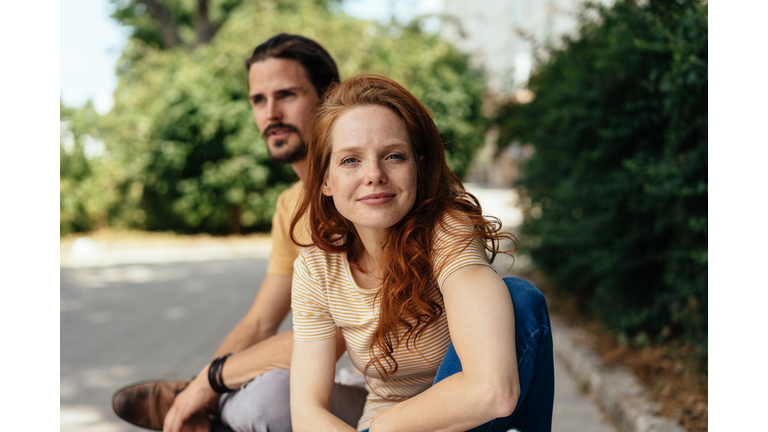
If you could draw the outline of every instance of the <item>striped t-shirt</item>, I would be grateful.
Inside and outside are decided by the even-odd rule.
[[[302,250],[294,265],[292,293],[292,303],[294,338],[300,342],[335,337],[337,327],[341,329],[346,342],[348,354],[355,367],[362,373],[371,359],[369,351],[375,331],[378,327],[380,300],[376,295],[379,289],[369,290],[360,288],[354,280],[345,253],[326,253],[315,246],[311,246]],[[406,348],[402,329],[400,346],[396,347],[393,355],[397,361],[398,370],[385,381],[380,376],[372,364],[367,371],[368,395],[363,413],[358,423],[358,430],[367,430],[375,413],[379,410],[405,400],[418,394],[430,387],[450,341],[445,309],[440,317],[425,330],[419,338],[417,346],[412,343]],[[450,274],[462,267],[475,264],[490,266],[481,241],[461,239],[457,234],[471,232],[472,227],[453,218],[445,218],[446,230],[439,225],[435,231],[433,260],[435,281],[430,294],[444,309],[444,303],[439,288]]]

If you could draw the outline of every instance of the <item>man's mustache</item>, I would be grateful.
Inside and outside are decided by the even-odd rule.
[[[270,132],[275,129],[286,129],[293,132],[299,134],[298,128],[292,125],[283,123],[278,123],[272,124],[267,127],[262,134],[264,140],[266,140]]]

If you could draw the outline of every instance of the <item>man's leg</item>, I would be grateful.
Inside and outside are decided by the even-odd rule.
[[[545,298],[533,285],[519,278],[508,277],[504,279],[514,304],[516,348],[521,392],[516,409],[510,417],[497,419],[472,429],[472,432],[506,431],[510,428],[515,428],[523,432],[551,431],[554,393],[554,371],[551,327]],[[462,370],[460,361],[451,343],[435,378],[435,383]]]
[[[290,382],[290,371],[285,369],[278,369],[266,373],[245,384],[240,390],[223,395],[219,401],[219,413],[222,423],[237,432],[291,432],[289,380]],[[356,427],[364,406],[367,392],[364,388],[335,384],[331,397],[331,412],[351,426]]]

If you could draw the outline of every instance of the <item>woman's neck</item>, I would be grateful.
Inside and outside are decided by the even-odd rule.
[[[354,258],[354,263],[350,267],[351,273],[358,287],[369,291],[378,289],[382,283],[381,270],[379,265],[380,261],[381,252],[378,248],[378,256],[373,256],[367,249],[363,248],[362,252]]]
[[[368,230],[357,230],[359,238],[363,246],[363,250],[356,260],[356,264],[362,268],[369,275],[378,277],[378,268],[383,256],[382,241],[386,232],[385,230],[378,230],[374,231]]]

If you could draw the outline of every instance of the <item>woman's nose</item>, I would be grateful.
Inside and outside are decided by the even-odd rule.
[[[386,183],[386,175],[379,162],[372,162],[368,164],[366,175],[366,180],[368,184],[373,184]]]

